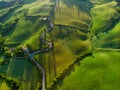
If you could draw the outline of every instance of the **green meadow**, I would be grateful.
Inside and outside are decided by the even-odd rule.
[[[79,90],[119,90],[120,86],[119,85],[120,71],[119,73],[120,65],[119,67],[120,61],[119,52],[109,51],[110,52],[102,51],[97,51],[93,53],[93,56],[90,56],[83,59],[75,64],[71,70],[72,71],[68,71],[65,76],[61,77],[58,81],[53,87],[51,90],[74,90],[72,89]]]
[[[95,37],[93,38],[93,42],[95,41],[100,44],[96,44],[94,43],[95,48],[96,47],[97,48],[101,47],[99,48],[108,48],[119,49],[120,47],[119,45],[120,43],[119,44],[120,40],[119,37],[120,39],[119,30],[120,32],[119,28],[120,22],[119,23],[118,21],[114,27],[113,29],[112,27],[108,33],[102,33],[99,35],[100,39],[100,40]],[[107,41],[107,42],[106,43],[106,41]]]
[[[2,82],[1,86],[0,84],[0,89],[3,90],[11,90],[9,86],[6,86],[8,85],[4,82]]]
[[[107,29],[111,24],[112,22],[113,24],[112,19],[113,21],[116,17],[117,18],[118,13],[117,12],[115,8],[116,6],[116,2],[112,2],[104,4],[100,5],[96,5],[93,9],[92,7],[91,13],[93,17],[92,16],[93,24],[93,25],[91,29],[92,34],[98,34],[104,31],[106,30],[104,29]]]
[[[48,51],[48,52],[36,54],[34,57],[40,64],[45,70],[46,84],[45,86],[47,90],[107,90],[119,90],[119,69],[120,69],[119,65],[120,53],[115,50],[119,51],[120,45],[120,37],[119,32],[120,24],[119,19],[120,21],[120,14],[119,8],[120,8],[115,0],[17,0],[19,1],[11,0],[0,0],[0,72],[3,76],[8,77],[4,80],[0,80],[0,90],[12,90],[11,84],[8,84],[8,78],[11,78],[15,81],[17,80],[22,84],[19,86],[19,90],[39,90],[43,84],[41,83],[42,77],[41,72],[30,62],[28,57],[24,58],[7,58],[7,64],[6,61],[5,53],[10,52],[15,48],[16,49],[22,46],[29,46],[31,52],[44,48],[49,47],[49,45],[40,42],[39,38],[42,33],[49,28],[50,28],[49,21],[44,19],[49,16],[50,12],[52,11],[50,18],[54,26],[50,32],[44,33],[43,38],[48,41],[54,42],[54,49]],[[56,7],[52,9],[54,5]],[[1,4],[4,2],[4,5]]]
[[[29,90],[29,88],[36,89],[38,89],[36,88],[41,86],[40,82],[41,84],[41,79],[39,74],[38,71],[35,66],[32,66],[34,65],[30,63],[28,59],[17,59],[13,58],[9,60],[9,64],[5,65],[0,65],[0,73],[4,74],[8,76],[10,76],[15,79],[19,80],[19,81],[21,84],[20,89],[23,89],[21,90],[25,89]],[[3,87],[2,85],[1,89]],[[34,86],[33,84],[34,82]],[[4,83],[3,84],[4,86]]]

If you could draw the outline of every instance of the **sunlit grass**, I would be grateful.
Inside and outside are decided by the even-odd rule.
[[[116,48],[116,49],[119,49],[120,48],[120,43],[119,43],[120,42],[120,35],[119,32],[120,32],[120,29],[119,30],[120,22],[119,22],[115,25],[115,27],[110,30],[108,33],[103,33],[98,36],[100,37],[100,40],[97,39],[96,37],[95,38],[93,38],[93,41],[96,41],[96,43],[94,43],[95,47],[103,47],[103,48]],[[97,43],[97,44],[96,44]],[[98,44],[99,43],[99,44]]]
[[[0,90],[11,90],[11,89],[4,81],[0,86]]]
[[[96,34],[97,32],[97,34],[105,30],[111,23],[111,21],[110,20],[115,18],[116,16],[117,18],[117,13],[114,7],[116,6],[116,3],[114,2],[110,2],[110,3],[99,5],[95,7],[91,10],[91,12],[93,19],[93,25],[91,29],[92,34]]]
[[[77,90],[91,90],[89,89],[96,90],[104,90],[102,89],[109,90],[107,89],[112,90],[119,90],[120,86],[119,85],[120,71],[119,73],[120,65],[119,67],[120,62],[119,59],[120,59],[119,55],[120,53],[118,52],[96,52],[93,54],[94,58],[92,57],[87,57],[81,61],[81,64],[79,65],[76,64],[74,67],[74,71],[72,71],[70,75],[67,76],[58,82],[55,87],[52,88],[52,90],[67,90],[65,89],[73,90],[75,88]]]

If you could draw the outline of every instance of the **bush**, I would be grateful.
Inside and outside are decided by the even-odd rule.
[[[7,51],[4,53],[5,57],[6,58],[10,58],[11,56],[11,52],[9,51]]]
[[[0,59],[0,64],[3,64],[4,62],[4,60],[2,59]]]
[[[15,55],[20,57],[24,56],[24,52],[21,47],[16,47],[15,50]]]

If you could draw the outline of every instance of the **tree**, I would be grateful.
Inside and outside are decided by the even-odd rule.
[[[24,56],[24,52],[21,47],[16,47],[15,50],[15,55],[19,57],[20,57]]]
[[[11,52],[9,51],[7,51],[4,53],[6,58],[10,58],[11,56]]]

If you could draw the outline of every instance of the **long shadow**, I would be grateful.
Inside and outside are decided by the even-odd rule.
[[[67,5],[67,7],[72,8],[75,6],[78,8],[78,13],[84,12],[88,14],[89,15],[90,15],[90,11],[93,6],[91,2],[89,1],[91,0],[61,0],[62,2],[63,3]]]
[[[20,5],[24,4],[23,0],[10,0],[12,1],[1,0],[0,3],[0,9],[8,8],[13,6],[16,5]]]
[[[114,27],[115,29],[115,27],[120,21],[120,17],[116,19],[111,19],[110,22],[111,23],[107,25],[107,29],[106,27],[105,30],[101,33],[105,33],[103,32],[107,33],[113,29]]]
[[[59,11],[60,14],[60,6],[59,5],[60,1],[65,4],[68,6],[66,7],[73,8],[74,8],[75,5],[78,9],[78,14],[82,12],[86,13],[91,16],[90,13],[90,11],[93,6],[93,5],[90,0],[50,0],[51,2],[55,2],[56,6],[57,5],[56,9],[57,13]]]
[[[21,5],[19,6],[17,6],[9,9],[7,13],[6,13],[2,16],[0,18],[0,22],[3,23],[4,23],[11,18],[11,17],[15,11],[16,10],[21,7],[23,7]]]
[[[18,18],[13,22],[15,23],[9,23],[11,24],[7,23],[5,26],[7,27],[2,31],[3,36],[6,36],[13,33],[17,24],[19,20],[19,18]]]
[[[106,41],[108,42],[104,42],[101,47],[104,48],[113,48],[117,49],[120,48],[120,44],[118,40],[118,42],[112,41],[113,40],[116,38],[119,38],[120,34],[119,33],[115,33],[114,35],[114,33],[110,35],[109,38],[104,39],[103,41]],[[120,18],[116,18],[118,19],[112,19],[110,20],[110,24],[107,26],[106,27],[103,31],[97,34],[95,34],[96,38],[99,38],[97,39],[101,40],[101,41],[98,42],[101,42],[102,41],[102,40],[103,39],[98,36],[102,33],[105,33],[105,35],[108,34],[110,34],[110,31],[114,29],[116,25],[120,22]],[[96,46],[96,45],[95,44],[95,46]]]

